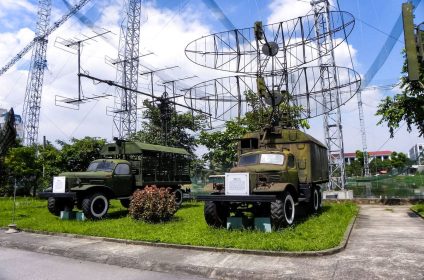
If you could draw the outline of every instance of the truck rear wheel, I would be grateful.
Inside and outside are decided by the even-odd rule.
[[[183,191],[179,188],[174,191],[175,199],[175,201],[178,208],[182,203],[183,201]]]
[[[226,223],[227,216],[229,215],[229,211],[227,206],[218,202],[210,201],[206,201],[204,207],[204,216],[207,224],[210,226],[219,228],[224,226]]]
[[[295,205],[293,197],[288,191],[285,191],[282,196],[282,198],[275,201],[271,203],[271,220],[273,227],[277,229],[279,228],[293,225],[295,216]]]
[[[67,210],[70,211],[73,209],[74,205],[74,204],[73,200],[69,199],[59,198],[49,197],[48,199],[47,206],[50,213],[56,216],[59,216],[61,211]]]
[[[82,209],[86,218],[90,219],[102,219],[107,213],[109,206],[109,201],[107,197],[102,193],[96,193],[92,195],[83,199],[82,204]]]
[[[315,187],[314,187],[312,191],[310,200],[308,204],[308,207],[311,213],[315,214],[318,213],[321,207],[321,194],[319,188]]]

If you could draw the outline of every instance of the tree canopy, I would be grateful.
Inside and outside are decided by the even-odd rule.
[[[371,160],[369,164],[370,172],[374,174],[379,172],[383,170],[390,171],[395,168],[399,171],[403,171],[409,164],[410,166],[410,161],[406,154],[399,152],[391,152],[390,159],[382,160],[379,158],[375,158]],[[364,155],[362,151],[356,151],[356,159],[346,166],[346,170],[347,176],[363,176],[364,172],[363,171],[364,165],[363,161],[364,159]]]
[[[34,195],[37,189],[42,189],[50,186],[53,177],[64,171],[81,171],[86,169],[91,161],[100,157],[100,151],[106,140],[89,137],[81,139],[73,139],[68,143],[61,141],[57,141],[59,148],[57,148],[49,142],[44,146],[40,145],[28,147],[22,146],[11,148],[1,162],[2,168],[2,179],[0,183],[0,195],[8,194],[12,194],[15,181],[20,188],[18,193],[29,195],[31,190]]]
[[[130,139],[152,144],[163,145],[183,148],[193,155],[197,144],[194,133],[205,127],[205,119],[203,115],[192,114],[189,112],[181,113],[177,112],[175,106],[166,99],[162,99],[158,103],[145,100],[143,104],[146,109],[143,113],[143,120],[140,131],[131,136]]]
[[[414,125],[418,131],[420,136],[424,136],[424,62],[420,62],[420,73],[418,81],[409,81],[407,74],[407,66],[406,59],[402,69],[403,75],[400,80],[400,86],[402,92],[391,97],[389,96],[382,100],[378,107],[376,114],[381,117],[378,124],[386,123],[389,129],[391,137],[393,137],[396,129],[399,128],[401,122],[405,121],[408,132],[411,132]]]

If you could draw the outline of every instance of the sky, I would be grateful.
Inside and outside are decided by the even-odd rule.
[[[124,1],[112,0],[93,1],[84,7],[77,18],[73,17],[49,36],[47,55],[47,67],[44,78],[39,130],[39,141],[44,136],[53,143],[56,139],[68,141],[73,137],[80,138],[85,136],[100,137],[110,140],[115,132],[110,110],[114,105],[113,97],[103,98],[82,104],[76,109],[62,108],[61,97],[77,98],[77,56],[75,51],[60,44],[63,40],[79,40],[93,35],[100,30],[112,31],[103,37],[88,41],[83,46],[81,60],[82,69],[90,75],[110,80],[116,80],[116,69],[106,61],[117,57]],[[276,23],[304,15],[311,10],[309,1],[283,0],[247,0],[235,1],[215,0],[162,0],[150,1],[144,0],[140,40],[140,55],[154,53],[141,57],[142,72],[166,67],[179,66],[175,69],[160,72],[155,78],[155,92],[158,96],[164,91],[159,82],[197,75],[178,84],[179,88],[186,88],[216,77],[234,76],[234,73],[206,69],[189,61],[184,54],[185,47],[192,41],[206,35],[231,29],[230,25],[240,28],[250,27],[259,20],[265,23]],[[354,28],[347,41],[350,47],[355,70],[363,77],[382,48],[401,12],[401,0],[339,0],[340,9],[352,14],[356,19]],[[364,114],[366,126],[368,151],[385,150],[407,152],[414,144],[424,142],[415,129],[410,134],[407,130],[403,123],[392,139],[385,125],[377,125],[379,117],[375,116],[376,109],[381,99],[399,93],[398,84],[403,60],[401,53],[404,46],[402,33],[385,63],[362,93]],[[4,65],[33,39],[37,16],[37,0],[0,0],[0,68]],[[18,114],[22,113],[31,54],[31,51],[0,77],[0,108],[13,107]],[[357,98],[353,98],[341,107],[345,153],[362,149]],[[113,95],[116,90],[112,87],[83,80],[82,86],[84,96]],[[323,125],[322,116],[310,120],[311,128],[307,132],[323,142]],[[53,1],[51,24],[69,11],[64,0]],[[336,64],[345,66],[351,60],[345,44],[336,50]],[[424,4],[420,3],[415,12],[415,24],[424,21]],[[149,80],[146,75],[139,77],[139,90],[150,91]],[[215,2],[224,13],[225,17],[211,8],[211,2]],[[332,5],[335,10],[338,2],[333,0]],[[69,0],[72,5],[77,0]]]

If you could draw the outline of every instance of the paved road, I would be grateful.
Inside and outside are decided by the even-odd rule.
[[[279,279],[283,278],[300,279],[424,279],[424,220],[409,211],[408,206],[397,206],[361,205],[360,214],[355,225],[348,244],[345,250],[337,254],[318,257],[282,257],[260,256],[220,252],[215,252],[124,244],[112,242],[107,242],[96,239],[79,239],[60,236],[50,236],[26,233],[8,234],[0,233],[0,246],[64,256],[72,258],[110,264],[139,269],[175,273],[179,275],[198,275],[212,278],[267,279]]]
[[[66,280],[91,280],[95,279],[110,280],[171,280],[178,279],[182,280],[189,279],[205,279],[199,277],[189,276],[178,276],[173,274],[167,273],[147,271],[86,261],[79,260],[45,254],[26,251],[17,249],[1,248],[0,253],[0,280],[53,280],[57,279]]]

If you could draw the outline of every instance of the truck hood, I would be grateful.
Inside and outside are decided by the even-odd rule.
[[[242,172],[257,173],[276,172],[280,172],[285,170],[286,169],[282,166],[271,164],[261,164],[259,165],[253,165],[241,166],[235,167],[230,169],[230,173],[237,173]]]
[[[104,185],[107,180],[107,179],[112,177],[112,172],[96,171],[98,172],[65,172],[60,174],[60,176],[65,176],[66,178],[66,185],[67,189],[72,189],[76,187],[81,187],[84,185]]]
[[[64,172],[59,174],[59,176],[64,176],[68,178],[104,178],[112,175],[112,172],[101,171],[98,171],[94,172]]]

